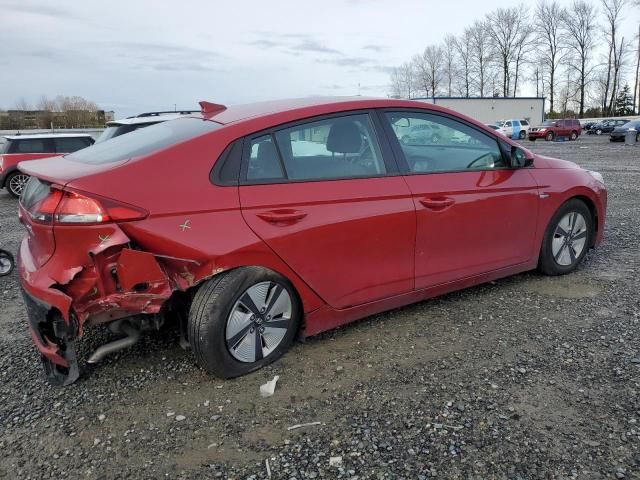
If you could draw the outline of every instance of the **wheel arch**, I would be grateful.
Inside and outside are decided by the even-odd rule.
[[[590,248],[594,246],[596,238],[600,231],[600,223],[599,219],[598,210],[594,201],[589,197],[583,194],[577,194],[566,199],[562,204],[563,205],[567,202],[574,199],[582,202],[586,205],[589,210],[591,214],[592,220],[592,229],[593,229]]]

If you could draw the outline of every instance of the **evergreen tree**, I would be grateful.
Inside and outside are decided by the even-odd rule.
[[[631,94],[629,85],[626,83],[622,90],[620,90],[616,99],[615,104],[615,114],[619,116],[631,115],[634,111],[633,99]]]

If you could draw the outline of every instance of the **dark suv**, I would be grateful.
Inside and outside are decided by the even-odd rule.
[[[6,188],[14,197],[19,197],[30,176],[18,171],[18,163],[22,161],[51,157],[73,152],[92,145],[95,140],[88,134],[28,134],[26,135],[8,135],[0,137],[0,188]]]
[[[560,120],[548,120],[537,126],[530,129],[528,135],[529,140],[534,141],[539,138],[548,141],[552,141],[557,138],[562,137],[567,137],[571,140],[576,140],[582,132],[582,127],[578,119],[562,119]]]

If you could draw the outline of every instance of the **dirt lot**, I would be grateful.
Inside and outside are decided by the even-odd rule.
[[[605,246],[590,253],[579,271],[566,277],[548,278],[532,272],[376,316],[294,346],[284,358],[267,369],[230,382],[210,378],[195,366],[191,353],[160,332],[146,337],[133,348],[113,356],[67,388],[52,388],[42,381],[38,357],[29,337],[16,273],[0,282],[0,478],[267,478],[267,462],[273,479],[333,478],[554,479],[640,478],[640,288],[638,239],[640,234],[640,149],[609,144],[605,137],[585,137],[573,143],[525,143],[537,152],[571,160],[603,174],[610,192]],[[16,219],[16,202],[3,191],[0,195],[0,245],[15,252],[23,232]],[[94,331],[81,341],[81,359],[107,339],[107,331]],[[259,395],[259,385],[275,375],[281,375],[275,396],[264,400]],[[289,431],[287,427],[304,422],[322,423]]]

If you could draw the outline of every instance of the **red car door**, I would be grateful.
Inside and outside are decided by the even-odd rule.
[[[448,116],[407,112],[386,112],[388,133],[397,135],[403,125],[425,122],[439,126],[441,132],[445,132],[438,143],[395,144],[396,154],[401,159],[407,172],[406,179],[412,193],[417,214],[416,253],[415,261],[416,290],[523,263],[533,257],[539,199],[537,185],[527,168],[511,169],[496,138],[482,131]]]
[[[373,124],[376,120],[367,113],[325,117],[262,133],[246,140],[241,177],[240,198],[243,215],[250,228],[322,298],[334,308],[343,308],[412,291],[414,283],[415,211],[409,189],[401,176],[390,176],[397,168],[391,159],[388,145],[378,140]]]

